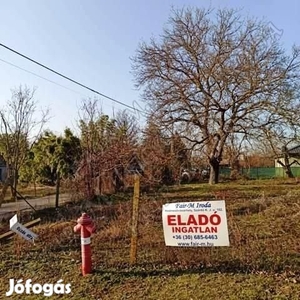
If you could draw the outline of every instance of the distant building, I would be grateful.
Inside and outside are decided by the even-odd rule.
[[[289,158],[289,162],[290,164],[293,163],[292,166],[293,167],[300,167],[300,145],[299,145],[292,148],[287,150],[287,151]],[[282,166],[279,162],[278,164],[278,160],[284,164],[284,156],[282,153],[282,155],[275,159],[275,167],[283,168],[282,167]]]
[[[289,164],[291,164],[291,170],[294,176],[296,177],[300,177],[300,145],[299,145],[287,150],[287,152],[289,160]],[[275,172],[277,177],[286,177],[285,171],[284,170],[281,164],[277,162],[280,161],[283,165],[284,163],[284,155],[282,152],[282,155],[276,158],[275,161]]]
[[[6,176],[6,169],[7,171],[6,163],[2,155],[0,155],[0,182],[3,182],[5,180]]]

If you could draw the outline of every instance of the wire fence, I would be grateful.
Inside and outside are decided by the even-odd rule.
[[[250,168],[241,168],[240,170],[240,174],[249,178],[254,179],[265,179],[278,178],[283,177],[281,178],[287,177],[283,168],[279,167],[252,167]],[[228,167],[222,167],[220,170],[220,174],[223,176],[229,177],[232,170]],[[292,167],[291,169],[294,176],[296,177],[300,177],[300,167]]]

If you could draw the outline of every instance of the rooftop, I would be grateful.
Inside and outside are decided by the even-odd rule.
[[[300,145],[296,146],[290,149],[288,149],[288,153],[291,155],[300,155]]]

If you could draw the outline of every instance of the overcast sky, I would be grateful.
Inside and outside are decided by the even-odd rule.
[[[137,47],[140,41],[148,41],[153,36],[158,36],[167,20],[172,6],[179,8],[185,5],[218,8],[223,7],[242,8],[242,14],[260,18],[265,17],[279,34],[283,32],[281,40],[286,49],[290,49],[293,44],[300,45],[299,24],[300,0],[260,0],[254,1],[246,0],[213,0],[209,1],[199,0],[86,0],[0,0],[0,42],[86,85],[127,104],[137,106],[133,101],[140,102],[141,107],[145,106],[140,100],[140,92],[134,89],[130,57],[134,56]],[[95,97],[92,93],[61,78],[47,71],[0,47],[0,108],[10,98],[11,89],[22,84],[31,87],[37,87],[36,97],[40,106],[50,108],[52,118],[48,124],[48,128],[59,134],[67,126],[74,130],[82,98]],[[122,106],[100,97],[103,112],[109,114],[122,108]],[[72,90],[72,91],[44,80],[6,63],[7,62],[51,80]]]

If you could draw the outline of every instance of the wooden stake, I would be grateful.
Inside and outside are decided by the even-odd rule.
[[[138,221],[139,205],[140,185],[140,177],[137,173],[134,176],[134,186],[133,205],[132,214],[131,235],[131,243],[130,258],[130,262],[131,264],[135,264],[137,259],[137,247],[138,227]]]

